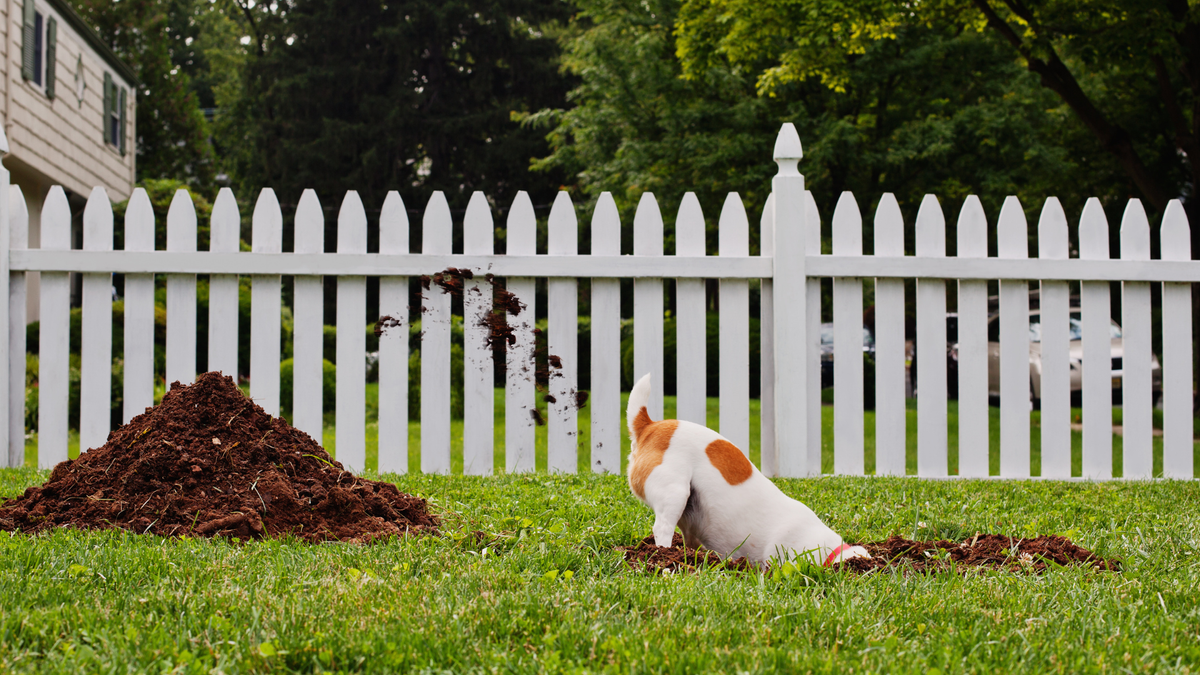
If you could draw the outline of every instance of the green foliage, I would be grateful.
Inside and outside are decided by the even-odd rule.
[[[280,365],[280,404],[282,413],[290,418],[292,412],[294,396],[294,358],[289,358],[282,361]],[[327,415],[332,415],[336,406],[336,366],[329,359],[322,359],[322,406]]]

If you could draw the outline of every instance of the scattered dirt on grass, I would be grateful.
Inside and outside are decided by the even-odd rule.
[[[310,542],[333,540],[360,542],[409,533],[436,533],[439,521],[429,513],[424,499],[399,492],[393,484],[361,479],[348,472],[305,433],[268,414],[241,392],[231,378],[212,371],[186,387],[175,382],[161,403],[110,434],[104,446],[57,465],[45,485],[28,488],[23,495],[0,505],[0,530],[34,532],[57,528],[116,529],[170,536],[222,536],[244,540],[291,535]]]
[[[673,572],[693,572],[701,568],[727,569],[737,571],[750,571],[758,568],[746,558],[739,558],[735,560],[723,560],[715,552],[694,548],[685,548],[681,534],[675,533],[671,547],[660,547],[655,545],[653,536],[646,537],[638,545],[617,547],[624,555],[627,564],[634,569],[641,571],[655,571],[663,569]]]
[[[1049,535],[1026,539],[994,534],[981,534],[959,543],[942,540],[918,542],[895,535],[883,541],[862,544],[873,557],[851,559],[835,564],[833,569],[843,569],[860,574],[892,568],[905,572],[926,573],[953,571],[964,572],[973,566],[1022,573],[1041,573],[1053,566],[1078,566],[1115,571],[1120,569],[1118,561],[1101,557],[1076,545],[1064,537]],[[631,567],[641,570],[663,569],[692,571],[704,565],[738,570],[758,568],[744,558],[723,562],[715,552],[684,548],[682,537],[676,532],[671,548],[655,547],[653,537],[648,537],[636,546],[618,547]]]

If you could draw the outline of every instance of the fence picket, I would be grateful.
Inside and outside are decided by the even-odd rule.
[[[408,468],[408,401],[409,365],[408,348],[409,326],[408,305],[409,277],[385,277],[380,279],[380,317],[391,317],[396,324],[383,331],[379,338],[378,371],[379,375],[378,424],[378,472],[406,473]],[[380,210],[380,253],[409,253],[409,222],[405,205],[397,191],[389,191]]]
[[[1163,335],[1163,356],[1161,366],[1163,370],[1163,477],[1189,480],[1194,477],[1193,454],[1192,310],[1191,285],[1186,283],[1164,283],[1162,297]],[[1191,238],[1188,218],[1180,201],[1176,199],[1169,202],[1161,226],[1161,257],[1165,260],[1190,260]]]
[[[989,475],[989,433],[987,307],[987,282],[980,280],[962,280],[958,282],[957,363],[959,410],[958,459],[958,475],[966,477],[984,477]],[[959,215],[956,237],[958,258],[987,258],[987,220],[978,196],[971,195],[965,200]]]
[[[88,273],[83,275],[81,330],[87,337],[81,344],[80,389],[80,450],[85,451],[103,446],[107,439],[111,426],[112,328],[112,273]],[[89,195],[83,217],[83,250],[108,251],[113,250],[113,214],[111,204],[103,187],[95,187]]]
[[[349,471],[360,472],[366,468],[365,451],[365,429],[366,417],[365,404],[366,276],[340,276],[337,283],[336,392],[336,446],[337,458]],[[367,252],[367,219],[364,207],[357,191],[351,190],[345,194],[338,216],[338,254],[362,254]]]
[[[767,476],[778,475],[778,448],[775,442],[775,378],[774,315],[773,310],[774,294],[772,278],[762,278],[760,282],[760,470]],[[774,254],[774,197],[773,192],[766,201],[760,220],[760,256],[771,259]]]
[[[210,275],[209,306],[209,323],[208,370],[221,372],[237,380],[238,374],[238,326],[239,320],[238,275]],[[228,188],[221,188],[213,206],[210,223],[210,252],[237,252],[240,247],[240,213],[233,192]]]
[[[663,283],[661,277],[639,277],[634,280],[634,373],[633,378],[635,382],[648,372],[652,375],[652,388],[647,409],[650,419],[659,420],[663,418],[663,399],[662,394],[664,387],[663,350]],[[663,256],[663,221],[657,201],[652,193],[646,191],[641,197],[634,218],[634,256]]]
[[[750,451],[749,404],[749,287],[747,279],[722,279],[719,283],[719,429],[721,434],[748,456]],[[737,193],[728,193],[719,220],[719,256],[749,256],[749,223],[743,203]]]
[[[421,447],[422,471],[426,473],[449,473],[451,460],[450,433],[451,369],[450,296],[437,288],[432,287],[424,292],[422,315],[421,361]],[[452,234],[452,222],[449,206],[443,193],[435,190],[427,205],[423,220],[423,253],[451,254]]]
[[[591,407],[591,467],[594,472],[619,473],[621,469],[621,437],[624,426],[620,404],[621,365],[620,360],[620,281],[616,279],[593,279],[591,305],[591,388],[589,403]],[[620,227],[619,214],[610,192],[603,192],[597,202],[592,219],[592,255],[620,255]]]
[[[1069,284],[1063,281],[1042,281],[1039,299],[1041,364],[1039,397],[1041,404],[1041,477],[1066,478],[1071,476],[1070,384],[1070,363]],[[1068,226],[1065,213],[1057,198],[1049,197],[1045,203],[1038,224],[1039,259],[1067,259],[1069,255]]]
[[[547,442],[549,471],[572,473],[577,471],[578,443],[578,423],[575,402],[578,380],[578,283],[576,279],[553,278],[548,280],[548,354],[559,357],[561,368],[549,365],[547,410],[548,424]],[[560,191],[553,204],[548,222],[548,254],[578,256],[578,222],[573,204],[565,191]]]
[[[864,433],[862,279],[853,277],[836,277],[833,282],[834,350],[834,471],[839,474],[860,475],[864,474]],[[862,222],[861,213],[851,192],[845,191],[840,197],[834,212],[832,226],[832,249],[834,255],[862,256]]]
[[[1150,286],[1148,282],[1124,281],[1122,288],[1122,311],[1123,347],[1121,377],[1123,421],[1123,474],[1125,478],[1142,479],[1151,477],[1153,472],[1152,425],[1152,407],[1153,403]],[[1150,260],[1150,237],[1148,219],[1139,199],[1130,199],[1125,209],[1120,230],[1120,253],[1123,260]]]
[[[917,335],[916,344],[918,365],[916,383],[918,406],[918,475],[925,477],[942,477],[948,474],[946,339],[946,309],[945,280],[918,279],[916,286],[917,312]],[[916,255],[941,258],[945,256],[945,222],[943,213],[935,196],[926,194],[919,209],[916,224]]]
[[[875,297],[876,387],[876,426],[875,431],[876,475],[905,475],[907,470],[906,458],[905,351],[905,292],[903,279],[876,279]],[[904,253],[904,230],[903,217],[893,193],[884,193],[876,209],[874,224],[874,256],[902,257]]]
[[[123,421],[127,423],[153,405],[155,334],[154,274],[129,274],[125,277]],[[155,216],[145,188],[137,187],[131,195],[125,212],[125,250],[134,252],[153,251],[155,247]]]
[[[167,314],[166,381],[168,386],[176,380],[185,385],[195,380],[196,326],[196,274],[168,274],[167,279]],[[197,246],[197,222],[195,210],[190,194],[186,189],[180,189],[174,195],[167,216],[167,251],[195,251]]]
[[[1029,295],[1028,282],[1002,280],[1000,284],[999,296],[1000,306],[1000,476],[1014,478],[1030,476],[1030,446]],[[1028,229],[1023,209],[1015,196],[1008,196],[1003,204],[997,226],[998,258],[1028,258]]]
[[[524,304],[524,309],[516,316],[509,315],[509,322],[514,325],[515,343],[506,349],[506,439],[505,444],[506,470],[510,473],[531,471],[535,470],[536,412],[535,366],[534,362],[535,340],[533,332],[536,324],[536,279],[525,277],[508,277],[505,287]],[[531,200],[525,191],[519,191],[508,213],[506,238],[508,255],[534,255],[536,251],[536,217]]]
[[[69,324],[70,296],[69,275],[65,272],[42,272],[40,282],[39,372],[38,445],[38,468],[49,469],[68,458],[68,426]],[[65,193],[60,186],[53,186],[45,198],[41,215],[41,249],[46,250],[71,250],[71,212]]]
[[[677,359],[676,372],[677,418],[706,426],[706,393],[707,383],[706,360],[706,334],[705,279],[676,279],[677,308],[676,331]],[[687,192],[682,199],[676,221],[676,256],[706,256],[705,224],[701,206],[694,192]]]
[[[806,441],[807,445],[806,470],[808,476],[817,476],[823,474],[822,439],[822,420],[820,354],[820,322],[821,291],[819,278],[808,278],[804,289],[806,305],[811,311],[806,312],[804,319],[805,337],[802,343],[806,347],[804,354],[806,365]],[[811,192],[804,191],[805,210],[803,218],[805,250],[819,256],[821,249],[821,221],[817,206]],[[778,351],[776,355],[777,371],[780,356]],[[775,337],[779,339],[778,328]],[[782,341],[776,344],[790,344]]]
[[[280,390],[279,383],[281,328],[281,279],[279,275],[252,275],[251,308],[250,384],[251,396],[266,413],[275,416],[279,414]],[[258,253],[282,253],[282,216],[278,200],[272,188],[264,188],[259,195],[252,218],[252,251]]]
[[[312,275],[295,275],[294,280],[292,425],[323,445],[323,416],[324,302],[323,277]],[[294,250],[297,254],[324,253],[325,220],[322,206],[315,191],[307,188],[302,194],[295,211]]]
[[[22,467],[25,461],[26,341],[27,295],[26,273],[21,270],[9,273],[9,404],[9,437],[7,454],[7,467]],[[28,248],[28,210],[23,194],[18,186],[10,185],[8,196],[8,204],[10,224],[9,250],[23,250]],[[0,167],[0,190],[7,181],[3,177],[7,170]]]
[[[1082,361],[1082,477],[1092,479],[1105,479],[1112,477],[1112,453],[1111,322],[1110,289],[1107,281],[1085,281],[1081,283]],[[1096,198],[1089,198],[1085,204],[1079,225],[1080,259],[1109,260],[1108,223],[1102,207]]]
[[[489,327],[486,321],[493,308],[492,286],[479,278],[464,280],[463,296],[464,336],[464,398],[463,465],[465,475],[491,475],[493,468],[494,371],[491,350],[488,344]],[[489,254],[493,253],[494,223],[487,199],[482,192],[476,191],[471,196],[464,219],[463,230],[464,254]]]

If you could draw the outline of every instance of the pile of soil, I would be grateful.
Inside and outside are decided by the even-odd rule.
[[[702,549],[684,547],[683,537],[675,532],[671,547],[660,547],[655,545],[653,536],[646,537],[638,545],[617,547],[624,555],[627,564],[635,570],[644,571],[655,571],[663,569],[673,572],[694,572],[701,568],[724,569],[736,571],[747,571],[759,569],[745,557],[732,560],[723,560],[714,552]]]
[[[1040,536],[1033,539],[1014,538],[1004,535],[986,534],[978,535],[960,543],[945,541],[912,541],[899,536],[893,536],[883,541],[862,544],[873,557],[851,559],[835,564],[834,568],[861,574],[893,568],[906,572],[929,573],[955,570],[961,572],[974,567],[980,567],[1028,573],[1041,573],[1052,566],[1080,566],[1113,571],[1119,570],[1119,562],[1103,558],[1059,536]],[[670,548],[654,546],[653,537],[647,537],[638,546],[618,547],[625,555],[626,562],[635,569],[650,570],[657,568],[692,571],[704,566],[740,570],[758,569],[744,557],[734,561],[722,561],[715,552],[684,548],[681,536],[677,533]]]
[[[210,371],[186,387],[175,382],[161,403],[110,434],[105,445],[57,465],[46,483],[0,505],[0,530],[34,532],[57,528],[118,529],[169,536],[233,537],[241,540],[290,536],[311,542],[333,540],[361,542],[412,532],[435,533],[438,523],[421,498],[401,493],[392,484],[362,479],[349,473],[308,436],[281,419],[272,417],[242,393],[231,378]]]

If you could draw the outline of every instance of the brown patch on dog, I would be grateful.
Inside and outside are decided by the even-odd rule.
[[[636,443],[636,454],[629,468],[629,483],[632,490],[638,497],[644,499],[644,485],[652,470],[662,463],[663,456],[678,426],[678,420],[665,420],[655,423],[650,421],[644,406],[633,424],[637,432]],[[644,416],[645,422],[639,425]]]
[[[646,406],[642,406],[632,424],[633,430],[633,440],[636,441],[641,435],[643,431],[648,425],[652,424],[652,421],[649,416]]]
[[[709,444],[706,448],[706,453],[712,465],[719,470],[724,479],[731,485],[738,485],[751,477],[753,470],[753,466],[742,452],[730,442],[724,439],[718,439]]]

